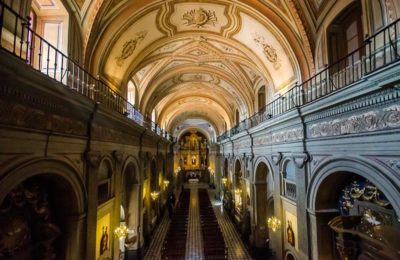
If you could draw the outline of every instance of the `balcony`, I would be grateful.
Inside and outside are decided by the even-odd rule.
[[[295,86],[275,99],[258,112],[242,121],[218,137],[216,141],[220,142],[237,134],[261,124],[295,109],[323,99],[344,89],[351,88],[368,76],[382,71],[391,64],[400,61],[400,19],[383,28],[367,39],[365,41],[363,46],[344,57],[335,63],[328,66],[324,69],[302,83]]]
[[[172,141],[172,136],[161,128],[149,118],[144,116],[130,103],[126,99],[97,77],[95,77],[88,72],[76,62],[60,51],[30,28],[30,21],[23,18],[10,8],[0,1],[0,49],[8,52],[22,60],[34,69],[57,81],[62,84],[67,88],[76,92],[107,108],[117,112],[123,115],[137,124],[153,132],[162,137]]]

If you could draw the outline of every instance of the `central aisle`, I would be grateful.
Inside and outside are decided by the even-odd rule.
[[[203,241],[200,220],[198,188],[207,188],[209,185],[198,183],[194,184],[185,184],[184,189],[190,189],[190,200],[188,224],[187,231],[186,249],[185,260],[200,260],[204,259],[203,246]],[[226,246],[228,249],[228,255],[230,260],[247,260],[251,258],[243,244],[237,231],[227,215],[221,209],[220,203],[214,200],[213,191],[210,190],[209,193],[219,225],[223,234]],[[157,260],[161,259],[161,254],[160,254],[167,232],[170,222],[168,214],[165,214],[160,224],[154,234],[150,246],[144,259],[149,260]]]
[[[203,259],[203,243],[201,231],[200,218],[199,209],[198,188],[198,184],[190,184],[186,187],[190,187],[191,191],[190,198],[189,219],[188,226],[188,230],[186,248],[186,259],[192,259],[194,260]]]

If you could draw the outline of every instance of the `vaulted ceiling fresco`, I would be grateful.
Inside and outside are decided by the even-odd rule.
[[[310,75],[314,69],[310,33],[306,28],[298,11],[298,5],[291,1],[227,1],[223,0],[207,1],[183,1],[179,0],[157,1],[144,0],[140,1],[111,1],[99,5],[96,12],[90,9],[95,26],[85,33],[85,59],[91,70],[121,93],[125,93],[128,81],[132,81],[137,89],[137,107],[144,113],[150,115],[154,108],[157,112],[158,123],[172,132],[183,122],[188,119],[204,119],[214,127],[216,132],[221,133],[235,124],[235,113],[238,109],[241,120],[256,112],[255,102],[259,88],[265,86],[270,98],[299,82]]]

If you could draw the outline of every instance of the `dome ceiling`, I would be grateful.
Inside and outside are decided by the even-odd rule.
[[[169,1],[126,1],[107,12],[103,11],[102,25],[97,36],[92,36],[90,52],[86,55],[92,71],[98,74],[113,87],[124,93],[129,80],[137,87],[137,107],[144,113],[149,115],[155,108],[158,116],[158,123],[173,132],[179,123],[191,118],[207,120],[219,134],[234,125],[234,111],[238,110],[241,118],[249,116],[256,111],[255,105],[258,87],[265,86],[270,93],[277,93],[291,86],[309,74],[312,67],[312,59],[305,59],[309,54],[297,26],[288,9],[275,1],[267,1],[260,7],[258,2],[263,1]],[[286,16],[279,16],[272,11],[278,8],[281,13],[286,12]]]

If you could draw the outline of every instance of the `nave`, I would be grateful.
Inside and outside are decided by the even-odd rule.
[[[223,236],[228,255],[228,259],[239,260],[252,259],[249,254],[240,238],[240,236],[229,217],[223,210],[222,204],[214,199],[214,190],[206,190],[207,185],[201,183],[197,184],[184,184],[184,190],[190,190],[190,199],[186,234],[185,259],[191,260],[210,259],[223,259],[219,258],[206,257],[203,248],[205,241],[210,241],[210,239],[204,239],[205,234],[201,231],[203,227],[207,228],[210,225],[200,225],[205,222],[201,219],[205,208],[204,203],[205,198],[201,199],[199,198],[199,194],[208,194],[212,204],[216,218]],[[173,217],[171,222],[167,211],[153,235],[153,239],[148,249],[144,259],[149,260],[161,259],[166,255],[162,253],[165,242],[168,238],[169,230],[174,217]],[[183,249],[180,247],[173,247],[177,252]],[[178,209],[179,201],[178,199],[175,215]],[[182,198],[180,194],[176,197]],[[168,258],[172,260],[177,258]]]

